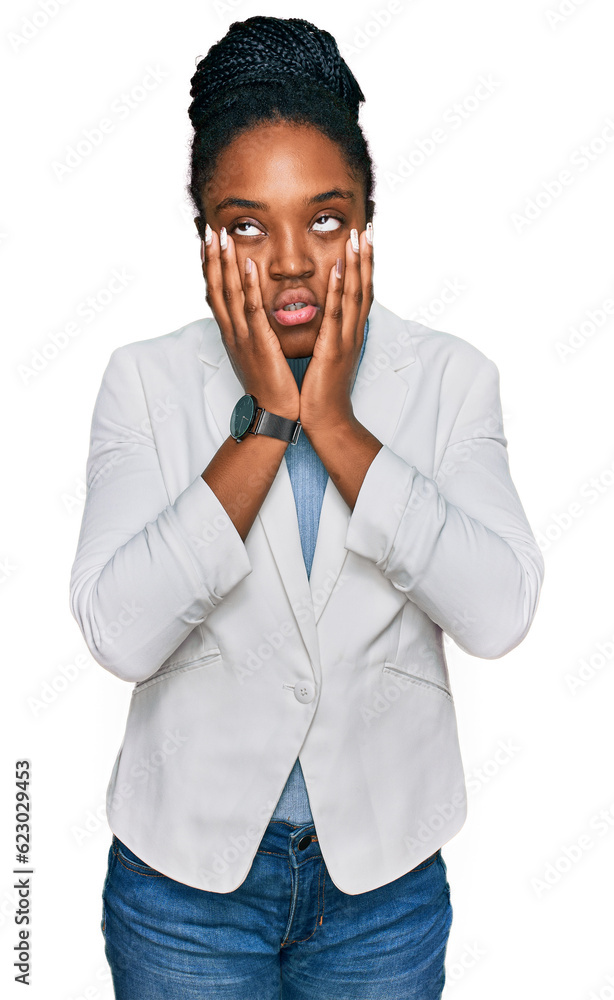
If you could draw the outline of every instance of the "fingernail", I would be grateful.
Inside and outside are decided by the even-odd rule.
[[[342,274],[342,258],[338,257],[336,261],[336,274],[337,278],[341,278]]]
[[[204,265],[205,259],[205,244],[203,240],[201,238],[201,261]]]
[[[205,241],[206,245],[210,245],[212,238],[212,231],[210,225],[207,223],[205,227]]]
[[[371,247],[373,244],[373,226],[370,221],[366,226],[366,238],[368,242]]]
[[[359,242],[358,233],[357,229],[352,229],[350,234],[351,238],[351,244],[353,249],[357,254],[359,251]]]
[[[248,274],[251,272],[252,265],[252,261],[248,256],[245,261],[245,273]]]
[[[227,233],[226,228],[222,226],[220,230],[220,246],[222,250],[227,249]]]

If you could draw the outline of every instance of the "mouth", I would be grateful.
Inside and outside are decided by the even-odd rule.
[[[283,291],[275,300],[272,314],[280,325],[291,327],[301,325],[309,322],[315,317],[319,308],[311,291],[305,288]]]

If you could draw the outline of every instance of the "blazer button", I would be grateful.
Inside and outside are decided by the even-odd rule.
[[[315,696],[315,688],[312,682],[304,680],[296,682],[294,689],[295,696],[299,702],[308,703],[312,701]]]

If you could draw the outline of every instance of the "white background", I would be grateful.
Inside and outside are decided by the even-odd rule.
[[[187,111],[195,63],[235,20],[258,14],[305,17],[334,34],[367,98],[360,114],[377,168],[375,231],[375,298],[398,314],[465,338],[497,363],[512,476],[546,559],[546,577],[535,622],[525,642],[499,661],[479,661],[446,642],[469,794],[469,817],[461,832],[443,848],[454,907],[445,995],[464,1000],[590,1000],[614,996],[613,918],[614,793],[611,713],[614,649],[612,564],[614,472],[612,377],[614,106],[611,0],[514,0],[403,0],[399,3],[216,3],[192,0],[69,0],[63,4],[20,1],[4,4],[1,17],[3,146],[0,261],[3,283],[1,608],[3,616],[2,824],[0,838],[0,982],[11,997],[26,992],[13,982],[14,761],[32,760],[32,998],[96,1000],[113,997],[100,928],[102,888],[111,834],[104,815],[106,786],[123,733],[131,689],[93,662],[68,607],[68,581],[79,532],[92,408],[111,350],[122,344],[164,334],[208,313],[193,218],[185,190],[191,129]],[[106,116],[115,126],[75,167],[58,177],[58,164]],[[79,314],[87,297],[104,291],[115,269],[130,278],[89,323]],[[135,92],[152,66],[161,81],[123,120],[111,111],[121,94]],[[446,136],[428,155],[425,141],[438,126]],[[462,287],[448,305],[439,298],[447,282]],[[79,334],[61,338],[69,322],[78,321]],[[555,186],[564,169],[571,183]],[[490,79],[490,97],[479,83]]]

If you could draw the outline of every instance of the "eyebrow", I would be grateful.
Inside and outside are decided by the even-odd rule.
[[[262,211],[270,211],[270,206],[265,203],[234,197],[227,197],[220,202],[216,207],[216,213],[228,207],[250,208]],[[355,200],[354,191],[335,188],[313,196],[304,200],[304,205],[307,206],[327,201],[336,198],[348,200]]]

